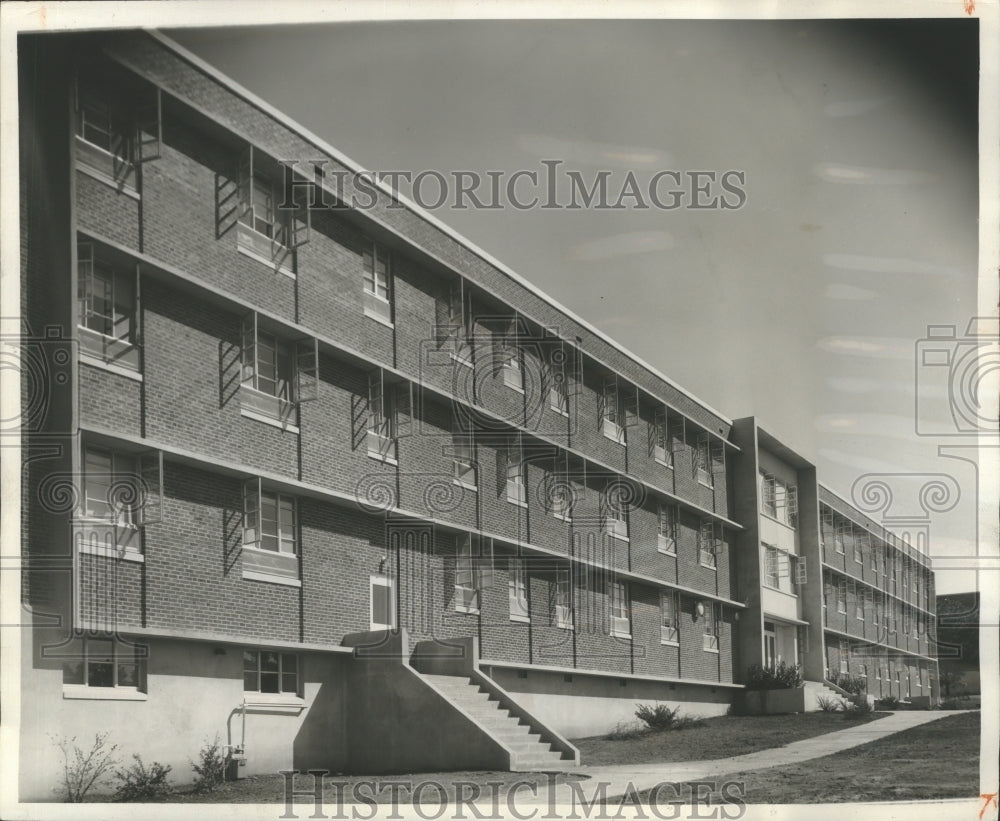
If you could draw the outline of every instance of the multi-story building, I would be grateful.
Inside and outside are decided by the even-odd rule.
[[[798,663],[817,686],[843,672],[868,676],[870,692],[914,697],[933,688],[933,579],[928,560],[817,483],[815,468],[746,418],[734,424],[428,215],[377,187],[355,188],[357,168],[320,140],[157,32],[24,36],[20,45],[23,368],[22,495],[25,625],[22,656],[22,790],[38,798],[50,768],[23,765],[55,759],[48,733],[84,736],[100,730],[183,773],[202,742],[218,734],[251,773],[299,766],[347,771],[572,765],[579,757],[567,738],[605,731],[647,701],[679,702],[689,714],[724,714],[751,664]],[[288,160],[319,163],[327,174],[290,176]]]

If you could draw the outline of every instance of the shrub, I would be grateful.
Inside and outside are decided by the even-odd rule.
[[[606,740],[617,741],[622,741],[634,739],[643,736],[649,732],[648,728],[644,727],[636,722],[619,722],[606,736]]]
[[[663,731],[675,728],[679,718],[679,707],[671,708],[665,704],[657,703],[653,705],[640,704],[635,713],[636,717],[646,724],[652,730]]]
[[[899,698],[889,695],[876,700],[875,704],[877,708],[891,710],[898,709],[900,705]]]
[[[199,763],[192,762],[192,768],[197,776],[194,785],[194,792],[211,792],[224,782],[229,756],[223,752],[217,734],[212,742],[204,744],[199,752]]]
[[[866,696],[844,706],[844,719],[855,719],[864,717],[869,715],[874,711]]]
[[[843,702],[838,697],[822,696],[817,696],[817,702],[821,711],[830,713],[831,712],[839,712],[844,706]]]
[[[115,756],[117,745],[106,743],[110,733],[95,733],[95,740],[89,751],[85,752],[76,745],[76,737],[50,737],[62,752],[64,761],[63,782],[67,802],[77,803],[82,802],[90,789],[104,778],[117,763]]]
[[[748,669],[746,689],[749,690],[792,689],[804,686],[799,665],[789,665],[780,661],[776,666],[768,667],[753,665]]]
[[[867,683],[865,679],[859,676],[853,676],[846,674],[839,674],[834,682],[837,686],[853,695],[858,695],[866,691]]]
[[[680,730],[703,727],[706,726],[704,718],[700,716],[683,716],[678,718],[677,722],[673,729]]]
[[[154,762],[147,768],[138,754],[133,754],[134,764],[126,769],[116,771],[116,777],[120,783],[111,800],[118,802],[128,802],[157,800],[169,794],[172,790],[171,786],[165,781],[172,767]]]

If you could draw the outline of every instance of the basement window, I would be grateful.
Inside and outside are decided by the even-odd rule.
[[[274,694],[284,694],[295,696],[300,695],[300,661],[297,654],[272,651],[243,650],[243,688],[245,693]]]
[[[112,638],[87,637],[73,640],[66,649],[59,650],[63,654],[63,698],[145,699],[146,690],[146,659],[148,655],[148,648]]]

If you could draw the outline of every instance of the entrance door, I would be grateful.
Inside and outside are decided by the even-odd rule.
[[[764,663],[766,668],[771,668],[775,667],[777,663],[775,625],[770,622],[764,622]]]

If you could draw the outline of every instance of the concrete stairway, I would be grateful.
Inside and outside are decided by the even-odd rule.
[[[512,751],[512,771],[563,770],[575,766],[575,762],[564,758],[552,745],[542,741],[541,734],[515,716],[481,687],[469,678],[449,675],[421,674],[424,679],[431,683],[455,705],[467,714],[488,733]]]
[[[850,701],[850,696],[844,691],[827,681],[816,681],[808,680],[804,682],[807,694],[806,711],[815,711],[820,709],[818,701],[819,698],[831,698],[842,703],[846,703]]]

